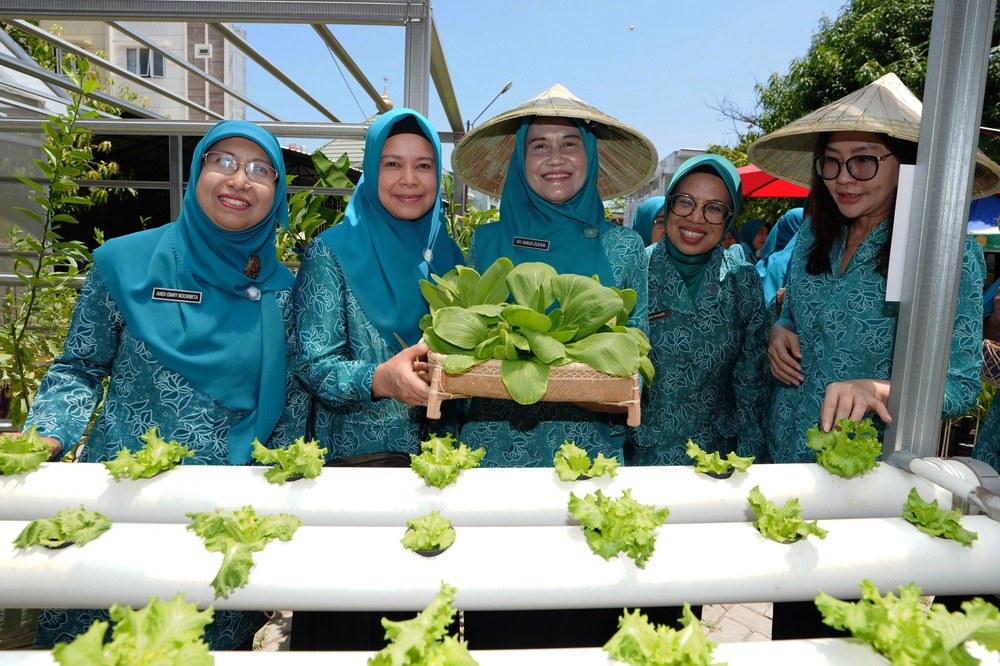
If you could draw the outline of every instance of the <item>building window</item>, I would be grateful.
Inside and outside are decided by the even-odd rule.
[[[208,58],[212,57],[212,44],[199,44],[195,45],[195,56],[198,57]]]
[[[153,78],[164,78],[164,60],[163,55],[147,48],[126,48],[126,69],[130,72],[137,74],[142,77]]]

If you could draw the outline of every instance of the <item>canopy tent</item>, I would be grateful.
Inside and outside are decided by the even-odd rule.
[[[777,197],[804,198],[808,193],[808,189],[786,181],[766,173],[753,164],[737,168],[742,182],[743,197]]]

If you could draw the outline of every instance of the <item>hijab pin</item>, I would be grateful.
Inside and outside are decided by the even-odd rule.
[[[261,294],[260,290],[255,286],[252,285],[246,289],[246,294],[249,300],[256,302],[260,300]]]
[[[422,257],[425,262],[429,264],[433,261],[433,251],[429,248],[423,249]]]
[[[252,253],[249,258],[246,266],[244,270],[244,274],[251,279],[257,279],[260,273],[261,267],[261,262],[260,258],[256,253]]]
[[[718,296],[721,291],[721,286],[717,283],[712,283],[707,286],[708,293],[712,296]]]
[[[586,226],[583,231],[584,236],[589,239],[595,239],[598,235],[598,230],[593,226]]]

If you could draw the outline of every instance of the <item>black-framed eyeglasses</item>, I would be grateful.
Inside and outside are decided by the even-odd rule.
[[[227,153],[216,151],[210,151],[205,153],[203,158],[206,168],[217,173],[228,175],[235,174],[240,166],[244,167],[245,172],[249,180],[256,183],[267,184],[276,182],[278,175],[277,170],[269,164],[261,162],[241,162],[231,155]]]
[[[889,152],[879,157],[872,155],[859,155],[851,157],[842,162],[834,157],[826,156],[819,156],[814,159],[815,172],[824,180],[834,180],[840,175],[842,166],[846,166],[848,174],[854,179],[860,181],[871,180],[877,175],[880,163],[893,154]]]
[[[701,205],[703,218],[710,224],[717,225],[723,224],[732,216],[733,212],[729,206],[717,200],[699,201],[687,194],[677,194],[668,198],[668,205],[671,212],[680,217],[688,217]]]

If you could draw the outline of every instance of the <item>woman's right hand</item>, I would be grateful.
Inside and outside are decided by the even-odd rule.
[[[429,348],[425,343],[421,342],[403,350],[384,363],[377,366],[372,379],[372,397],[377,398],[392,398],[412,407],[426,405],[429,393],[429,380],[426,370],[426,358]]]
[[[774,325],[769,332],[768,358],[773,376],[785,385],[799,386],[805,377],[801,373],[801,352],[797,334],[786,327],[781,325]]]
[[[49,461],[57,460],[62,452],[62,447],[61,442],[54,438],[50,437],[40,436],[39,439],[51,446],[51,453]],[[12,432],[8,433],[0,434],[0,438],[7,437],[20,437],[26,434],[22,432]]]

